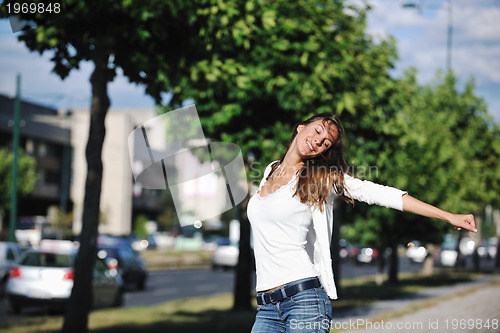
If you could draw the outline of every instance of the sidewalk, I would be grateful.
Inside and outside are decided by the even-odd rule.
[[[461,283],[449,286],[431,287],[406,297],[390,300],[379,301],[369,306],[353,309],[349,311],[335,313],[332,324],[333,332],[355,333],[396,332],[404,331],[413,333],[448,332],[500,332],[500,283],[491,283],[491,280],[500,280],[500,275],[496,274],[483,277],[473,281]]]

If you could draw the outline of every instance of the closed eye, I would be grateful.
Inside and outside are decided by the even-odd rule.
[[[323,144],[326,147],[324,148],[329,148],[331,144],[331,143],[329,139],[324,139]],[[321,125],[316,128],[317,135],[318,134],[319,134],[326,130]]]

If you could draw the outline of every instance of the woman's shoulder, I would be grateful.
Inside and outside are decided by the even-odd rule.
[[[264,173],[264,178],[267,178],[271,171],[273,166],[275,163],[279,163],[279,160],[274,160],[276,161],[273,161],[266,166]]]

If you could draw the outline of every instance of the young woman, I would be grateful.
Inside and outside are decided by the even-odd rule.
[[[330,249],[333,221],[333,197],[338,194],[348,201],[356,200],[443,220],[458,228],[477,232],[473,215],[453,214],[418,200],[398,189],[354,178],[346,173],[347,167],[342,151],[343,129],[337,117],[328,113],[314,116],[296,126],[287,150],[281,160],[272,163],[267,167],[257,192],[250,200],[248,206],[248,216],[252,226],[257,277],[256,283],[258,310],[252,333],[292,332],[329,332],[332,315],[330,299],[337,299],[331,262]]]

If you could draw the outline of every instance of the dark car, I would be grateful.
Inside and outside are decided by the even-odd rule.
[[[118,238],[99,238],[97,248],[99,258],[100,257],[105,257],[107,265],[111,269],[116,269],[121,275],[126,285],[133,284],[138,290],[145,290],[148,275],[148,271],[145,263],[140,253],[134,250],[128,241]]]

